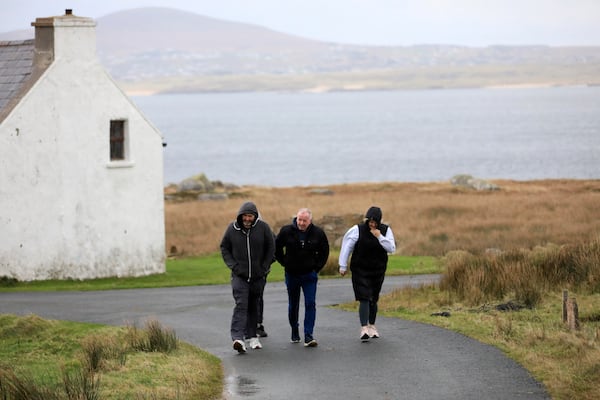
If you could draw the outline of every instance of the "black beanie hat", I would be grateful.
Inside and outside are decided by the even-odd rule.
[[[380,224],[382,219],[382,212],[380,208],[375,206],[371,206],[367,211],[365,217],[367,221],[369,220],[373,220],[377,222],[377,224]]]

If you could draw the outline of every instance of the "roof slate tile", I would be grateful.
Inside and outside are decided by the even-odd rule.
[[[0,41],[0,114],[2,114],[3,109],[7,106],[20,90],[23,83],[27,81],[31,74],[33,69],[34,45],[34,41],[32,40],[7,41]]]

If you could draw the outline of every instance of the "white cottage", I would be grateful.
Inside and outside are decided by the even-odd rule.
[[[96,47],[95,21],[89,18],[77,17],[69,10],[62,16],[35,19],[35,40],[0,42],[0,277],[15,278],[22,281],[53,279],[83,279],[117,276],[140,276],[165,271],[165,248],[162,137],[114,82],[97,60]]]

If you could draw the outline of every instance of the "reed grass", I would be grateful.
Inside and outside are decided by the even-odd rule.
[[[178,341],[174,330],[162,326],[158,320],[151,319],[145,322],[145,329],[141,330],[135,326],[128,326],[127,331],[127,341],[132,349],[139,351],[150,352],[155,352],[170,353],[176,350],[178,345]]]
[[[505,252],[476,256],[463,252],[457,254],[449,253],[444,263],[446,271],[440,283],[441,290],[449,291],[458,300],[471,305],[497,300],[510,296],[527,307],[535,307],[542,299],[544,293],[566,289],[587,293],[600,292],[600,235],[597,238],[588,242],[559,246],[537,247],[531,250],[523,248],[513,249]]]
[[[552,244],[573,244],[588,240],[600,231],[600,180],[555,180],[521,181],[494,180],[501,189],[497,191],[483,192],[453,186],[448,182],[420,183],[368,183],[311,187],[298,187],[280,188],[247,186],[241,188],[225,201],[166,201],[165,208],[166,243],[168,253],[175,247],[179,255],[186,256],[204,255],[218,252],[221,239],[227,224],[234,219],[242,202],[249,200],[256,202],[262,218],[277,232],[283,224],[289,223],[299,208],[308,206],[313,212],[314,221],[317,225],[323,217],[362,214],[373,204],[382,207],[384,222],[391,224],[397,243],[397,255],[413,255],[442,256],[451,251],[462,250],[478,255],[489,249],[504,250],[523,247],[530,248]],[[315,194],[314,189],[331,189],[332,195]],[[328,237],[333,248],[339,242],[339,237]]]

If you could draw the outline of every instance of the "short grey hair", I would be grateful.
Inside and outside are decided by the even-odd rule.
[[[310,209],[308,208],[300,208],[297,213],[297,215],[303,214],[307,213],[308,215],[310,220],[312,221],[312,213]]]

